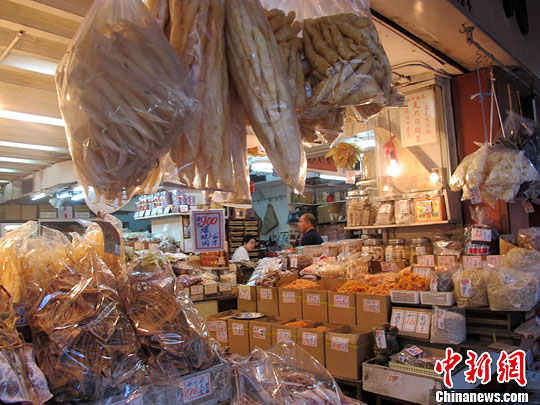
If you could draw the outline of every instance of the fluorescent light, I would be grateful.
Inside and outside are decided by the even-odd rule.
[[[84,199],[86,197],[85,193],[81,193],[77,194],[74,194],[71,199],[73,201],[78,201]]]
[[[7,180],[0,180],[0,183],[5,184],[9,183],[11,181]]]
[[[83,192],[84,191],[83,187],[79,185],[79,186],[74,187],[72,190],[75,194],[76,193]]]
[[[55,63],[32,57],[28,56],[11,53],[1,63],[10,66],[15,67],[26,70],[54,76],[58,65]]]
[[[255,162],[251,164],[251,169],[254,171],[260,172],[271,173],[273,172],[273,166],[271,163],[267,162]]]
[[[41,199],[47,196],[46,195],[46,194],[42,192],[36,194],[32,196],[31,195],[31,200],[33,201]]]
[[[2,110],[0,110],[0,118],[4,118],[17,120],[22,121],[37,123],[52,125],[59,126],[65,126],[65,122],[61,119],[51,117],[36,115],[17,112]]]
[[[37,160],[8,157],[4,157],[0,156],[0,162],[7,162],[14,163],[29,164],[42,165],[46,165],[47,163],[48,162]]]
[[[52,152],[65,153],[69,153],[69,150],[67,148],[59,147],[55,147],[43,145],[32,144],[13,142],[4,141],[0,141],[0,146],[7,147],[26,149],[38,150]]]
[[[4,168],[0,168],[0,172],[7,173],[27,173],[28,171],[16,169]]]
[[[319,177],[322,179],[332,180],[341,181],[346,181],[346,177],[339,176],[333,175],[321,174]]]
[[[65,191],[67,192],[63,192],[55,196],[57,197],[55,198],[64,199],[71,197],[71,195],[72,195],[70,191]]]

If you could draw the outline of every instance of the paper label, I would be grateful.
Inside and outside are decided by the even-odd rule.
[[[272,290],[269,288],[261,288],[260,290],[259,288],[260,295],[260,299],[263,300],[272,300]]]
[[[456,263],[456,256],[450,255],[448,256],[437,256],[437,265],[439,266],[443,266],[452,265]]]
[[[431,276],[432,268],[430,267],[420,267],[414,266],[413,269],[413,274],[419,277],[429,278]]]
[[[218,289],[218,285],[216,284],[205,285],[205,292],[207,295],[216,294],[217,294]]]
[[[430,281],[430,291],[435,292],[439,291],[438,290],[438,282],[437,278],[431,278]]]
[[[218,265],[220,266],[224,266],[225,264],[225,258],[223,256],[219,256],[218,259]]]
[[[163,207],[159,207],[157,210],[157,215],[163,215],[164,211]]]
[[[121,236],[117,229],[110,223],[105,221],[94,221],[101,227],[104,238],[104,252],[114,255],[119,256],[121,255]]]
[[[293,291],[283,291],[282,293],[282,297],[283,303],[287,303],[294,304],[296,303],[296,293]]]
[[[530,201],[527,200],[522,202],[523,207],[526,213],[529,214],[534,213],[534,208]]]
[[[19,316],[16,322],[16,325],[19,326],[24,326],[28,325],[28,324],[25,317],[25,306],[23,305],[15,305],[14,308],[15,313]]]
[[[464,256],[463,259],[463,267],[467,269],[480,269],[483,267],[482,264],[482,257],[478,256]]]
[[[420,246],[416,247],[416,255],[418,256],[425,255],[426,253],[426,247],[424,246]]]
[[[180,205],[179,208],[180,213],[188,213],[189,211],[189,209],[188,205]]]
[[[378,348],[381,349],[386,349],[387,347],[385,332],[385,330],[381,329],[377,329],[376,332],[376,343]]]
[[[302,344],[305,346],[316,347],[318,346],[317,341],[317,334],[315,333],[303,332],[302,335]]]
[[[404,384],[404,375],[399,373],[387,371],[386,372],[385,380],[386,384],[394,386],[403,386]]]
[[[396,326],[399,330],[403,329],[404,314],[404,310],[393,310],[391,320],[391,324],[392,326]]]
[[[363,311],[366,312],[376,313],[380,313],[380,301],[376,299],[363,299]]]
[[[406,353],[407,352],[413,356],[417,356],[422,353],[423,353],[423,350],[416,346],[412,346],[412,347],[406,349]]]
[[[472,294],[472,286],[471,279],[469,278],[462,278],[460,284],[461,291],[461,295],[464,297],[470,297]]]
[[[227,342],[228,340],[228,336],[226,331],[216,331],[216,340],[219,342]]]
[[[171,211],[171,206],[169,205],[165,207],[163,211],[163,214],[169,214]]]
[[[415,332],[425,334],[429,333],[431,321],[431,314],[424,312],[419,312],[417,324]]]
[[[354,171],[350,171],[350,170],[346,172],[346,183],[349,184],[355,184],[356,176],[356,172]]]
[[[345,352],[349,352],[349,339],[335,336],[332,336],[331,341],[331,349],[337,351]]]
[[[215,332],[217,330],[216,321],[208,321],[208,329],[211,333],[212,331]]]
[[[134,250],[144,250],[144,243],[142,242],[134,242]]]
[[[334,295],[334,307],[339,308],[349,308],[349,296],[341,295]]]
[[[277,331],[277,340],[278,342],[284,340],[292,340],[292,334],[291,330],[279,329]]]
[[[347,242],[342,242],[342,252],[343,256],[348,256],[350,252],[349,245]]]
[[[267,333],[266,334],[267,329],[266,327],[256,326],[254,326],[253,329],[253,337],[259,339],[266,339]]]
[[[445,319],[445,311],[439,308],[436,308],[435,311],[435,326],[439,329],[444,329]]]
[[[381,262],[381,270],[384,272],[398,272],[399,270],[399,269],[396,263],[390,262]]]
[[[157,243],[149,243],[148,248],[150,250],[159,250],[159,244]]]
[[[307,294],[306,301],[307,305],[314,306],[320,306],[320,294]]]
[[[183,381],[183,402],[187,402],[195,400],[206,396],[211,394],[210,373],[208,373],[201,376]]]
[[[471,240],[474,241],[487,242],[491,242],[492,240],[492,233],[491,229],[476,228],[472,228],[472,235]]]
[[[250,287],[246,286],[239,286],[238,288],[239,294],[239,298],[245,300],[251,300],[251,291]]]
[[[232,329],[233,335],[243,336],[244,334],[244,324],[233,323],[232,325]]]
[[[491,255],[486,258],[488,264],[495,267],[500,267],[502,262],[501,257],[500,255]]]
[[[417,320],[418,316],[418,312],[414,311],[405,311],[404,319],[403,324],[403,330],[406,331],[414,332],[416,329]]]
[[[144,212],[144,216],[147,217],[151,216],[151,212],[153,211],[149,210],[145,210]]]
[[[231,291],[231,286],[230,282],[226,281],[228,282],[220,282],[219,285],[219,290],[223,292]]]
[[[481,194],[479,187],[475,186],[470,189],[471,201],[472,204],[478,204],[482,203],[482,199]]]
[[[203,285],[193,285],[195,286],[191,286],[191,295],[202,295],[203,293]]]
[[[150,217],[151,216],[156,216],[158,212],[158,208],[153,208],[151,211]]]
[[[435,257],[432,255],[420,255],[417,257],[417,261],[418,265],[423,266],[435,266]]]
[[[291,261],[291,268],[295,269],[296,268],[298,267],[298,255],[291,255],[290,259]]]
[[[396,201],[398,208],[398,212],[399,212],[401,216],[405,216],[409,214],[409,205],[408,200],[400,200]]]
[[[216,331],[227,331],[227,323],[224,321],[216,321],[215,323]]]

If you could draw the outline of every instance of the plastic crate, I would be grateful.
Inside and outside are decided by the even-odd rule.
[[[412,304],[420,304],[420,296],[419,291],[410,291],[394,290],[390,290],[391,303]]]
[[[422,375],[439,378],[440,377],[434,370],[430,369],[397,363],[389,361],[389,367],[391,368],[409,372]]]

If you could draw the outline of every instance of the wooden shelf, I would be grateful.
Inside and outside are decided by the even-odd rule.
[[[344,220],[339,220],[334,222],[330,221],[332,222],[326,222],[316,224],[318,225],[329,225],[342,223],[346,223],[348,221]],[[349,228],[344,228],[347,229]]]
[[[345,227],[345,230],[352,230],[373,229],[397,228],[403,228],[423,226],[431,226],[435,225],[450,224],[454,222],[447,220],[446,221],[428,222],[424,223],[402,224],[379,225],[349,227]]]
[[[190,215],[189,211],[188,213],[173,213],[158,215],[150,216],[146,217],[134,218],[134,220],[150,220],[158,218],[170,217],[175,216],[190,216]]]
[[[320,203],[290,203],[287,205],[292,206],[319,206],[333,204],[341,203],[345,203],[347,201],[345,200],[339,200],[341,201],[336,201]]]

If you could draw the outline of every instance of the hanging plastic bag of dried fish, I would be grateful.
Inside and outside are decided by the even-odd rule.
[[[160,176],[159,164],[175,139],[188,130],[200,105],[186,71],[165,37],[156,21],[141,1],[96,0],[85,19],[57,70],[56,79],[60,108],[66,124],[66,130],[70,151],[80,184],[85,188],[87,205],[97,213],[110,213],[125,205],[135,192],[149,192],[159,184]]]

